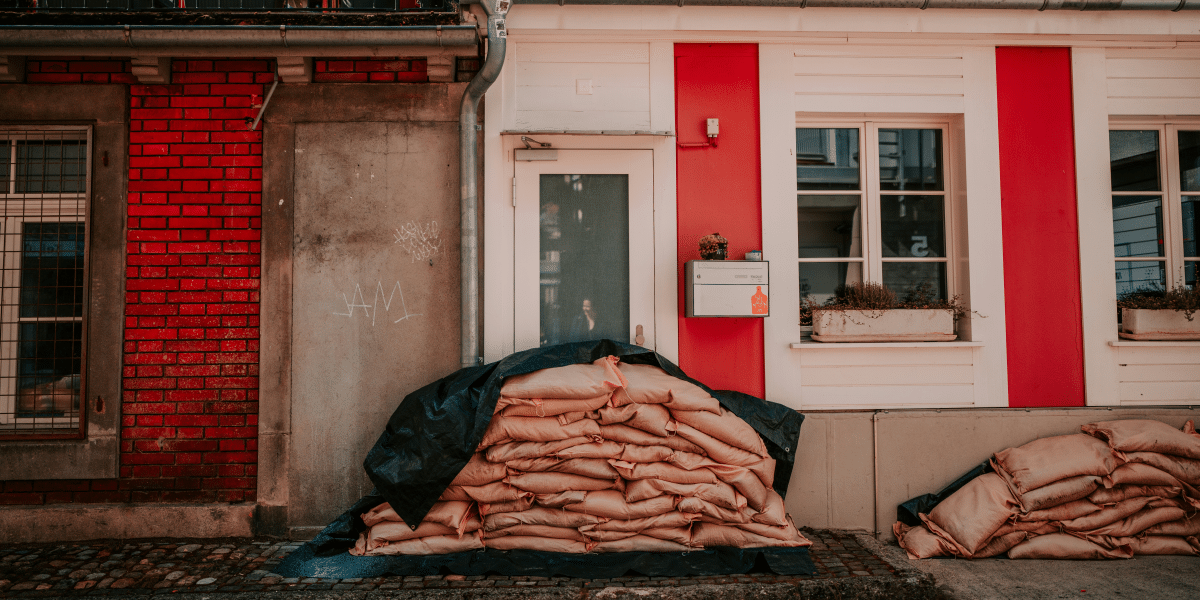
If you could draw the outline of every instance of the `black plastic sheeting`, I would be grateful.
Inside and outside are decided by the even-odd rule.
[[[443,555],[354,557],[346,552],[366,528],[359,515],[386,501],[406,523],[419,523],[474,453],[489,424],[505,378],[542,369],[591,362],[612,354],[629,363],[651,364],[703,388],[760,434],[770,455],[776,462],[774,490],[785,497],[803,416],[792,409],[739,392],[713,390],[686,375],[669,360],[644,348],[607,340],[571,343],[519,352],[495,363],[461,370],[408,395],[392,415],[385,430],[364,461],[364,467],[376,488],[280,564],[274,571],[285,576],[336,577],[341,578],[448,573],[472,575],[490,572],[507,575],[563,576],[602,578],[620,576],[632,570],[646,576],[689,575],[713,575],[748,572],[757,565],[780,574],[811,574],[815,569],[805,548],[716,548],[683,553],[655,553],[569,554],[535,551],[500,551],[491,549]]]
[[[914,527],[924,524],[918,516],[919,513],[928,514],[940,503],[974,479],[986,473],[994,472],[989,460],[985,461],[972,469],[938,492],[931,494],[925,494],[911,499],[897,506],[897,520]]]

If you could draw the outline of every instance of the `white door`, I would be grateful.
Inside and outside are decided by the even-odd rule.
[[[652,152],[648,150],[556,150],[528,152],[518,151],[515,164],[514,223],[515,301],[514,332],[516,351],[571,341],[608,338],[654,349],[654,280]]]

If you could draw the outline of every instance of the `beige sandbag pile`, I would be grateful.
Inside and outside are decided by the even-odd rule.
[[[622,363],[614,356],[591,363],[548,369],[506,379],[491,422],[475,454],[416,529],[410,529],[386,503],[362,516],[368,528],[351,551],[352,555],[439,554],[484,548],[537,550],[569,553],[646,551],[680,552],[712,547],[798,547],[811,545],[797,530],[772,486],[775,464],[757,432],[698,386],[673,377],[655,366]]]
[[[1200,437],[1190,420],[1179,430],[1154,420],[1120,420],[1083,425],[1082,433],[1044,438],[994,454],[991,463],[996,472],[980,475],[921,517],[925,525],[912,528],[898,521],[892,529],[911,559],[944,556],[983,558],[1006,553],[1011,558],[1062,558],[1073,559],[1128,558],[1136,554],[1200,555],[1200,467]]]

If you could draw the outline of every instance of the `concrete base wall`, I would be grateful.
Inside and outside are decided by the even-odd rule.
[[[1079,432],[1081,424],[1122,419],[1157,419],[1178,427],[1190,419],[1200,422],[1200,405],[1192,407],[1121,409],[1060,409],[928,410],[806,414],[786,504],[797,525],[818,528],[855,529],[874,532],[883,539],[893,539],[890,528],[896,517],[896,506],[914,496],[935,492],[1000,450],[1024,444],[1038,438]]]
[[[246,537],[251,536],[255,505],[248,503],[213,505],[116,504],[0,507],[0,543],[55,542],[100,539],[127,539],[169,537],[205,538]]]

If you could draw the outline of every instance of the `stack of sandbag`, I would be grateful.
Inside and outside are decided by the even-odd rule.
[[[892,529],[911,559],[944,556],[983,558],[1006,553],[1011,558],[1128,558],[1136,554],[1200,554],[1200,474],[1200,437],[1189,420],[1181,430],[1154,420],[1122,420],[1083,425],[1083,433],[1044,438],[994,454],[991,462],[994,472],[976,477],[921,518],[925,525],[912,528],[898,521]]]
[[[655,366],[622,363],[614,356],[591,363],[547,369],[505,379],[493,418],[475,454],[422,522],[411,530],[386,503],[362,516],[368,528],[351,554],[439,554],[482,548],[535,550],[570,553],[647,551],[682,552],[711,547],[799,547],[811,544],[796,529],[772,485],[775,465],[757,432],[699,387],[674,377]]]

